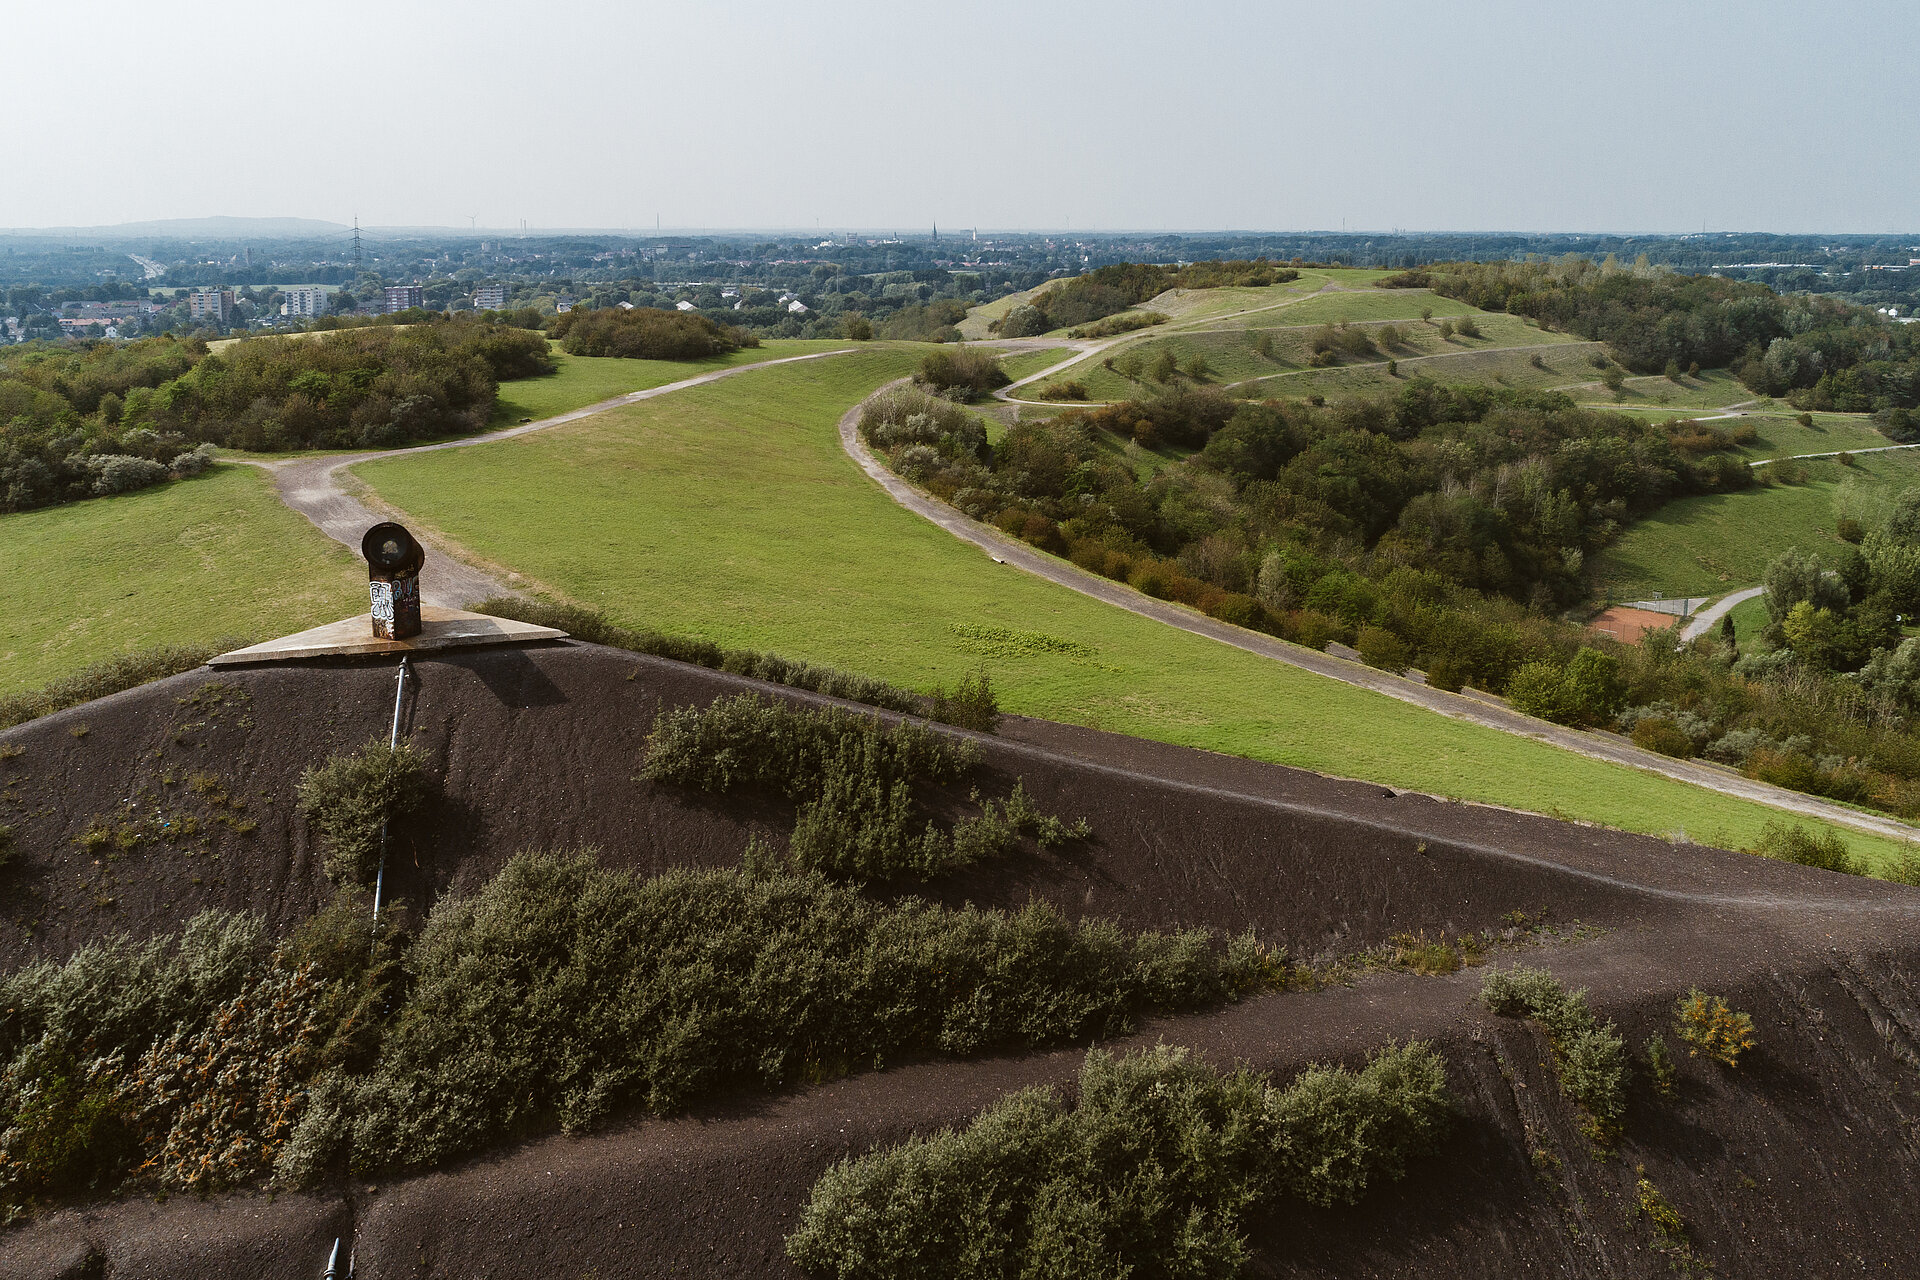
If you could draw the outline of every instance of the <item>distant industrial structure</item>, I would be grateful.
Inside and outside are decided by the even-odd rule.
[[[318,317],[326,314],[328,305],[328,292],[323,286],[289,288],[283,291],[283,301],[280,311],[283,316],[296,317]]]
[[[418,285],[386,286],[384,292],[386,313],[391,314],[412,308],[424,306],[424,288]]]
[[[189,294],[189,316],[194,321],[211,321],[225,324],[231,316],[235,299],[234,291],[230,289],[208,288],[194,288]]]
[[[501,284],[479,285],[475,290],[473,304],[474,310],[502,310],[507,307],[508,286]]]

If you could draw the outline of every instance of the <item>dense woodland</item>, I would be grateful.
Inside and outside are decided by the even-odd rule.
[[[205,467],[208,444],[262,450],[390,445],[480,429],[492,413],[498,381],[550,371],[553,366],[542,334],[479,322],[448,322],[403,328],[360,328],[306,339],[250,338],[213,353],[202,343],[166,338],[19,349],[0,358],[0,510],[14,511],[133,489]]]
[[[1901,641],[1895,617],[1920,615],[1920,512],[1883,530],[1851,530],[1865,545],[1844,564],[1778,568],[1769,651],[1742,658],[1717,637],[1680,652],[1664,633],[1635,648],[1597,639],[1559,613],[1585,597],[1582,563],[1629,521],[1676,497],[1774,482],[1772,467],[1757,474],[1735,452],[1752,428],[1653,422],[1577,407],[1563,394],[1452,387],[1413,379],[1395,395],[1330,404],[1237,401],[1210,387],[1181,382],[1156,397],[1016,423],[992,446],[979,419],[951,402],[905,388],[874,401],[861,430],[894,469],[970,514],[1092,571],[1227,620],[1318,648],[1340,640],[1383,669],[1421,668],[1435,686],[1504,692],[1525,710],[1568,723],[1618,727],[1668,755],[1706,754],[1787,786],[1920,816],[1920,641]],[[1163,467],[1147,450],[1166,446],[1192,453]]]

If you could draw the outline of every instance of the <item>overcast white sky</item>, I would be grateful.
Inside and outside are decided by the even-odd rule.
[[[0,145],[0,228],[218,215],[311,217],[376,225],[587,227],[830,228],[1339,229],[1910,231],[1920,228],[1920,7],[1908,0],[1567,2],[1067,3],[986,1],[967,5],[648,2],[117,3],[8,1],[0,21],[9,70]]]

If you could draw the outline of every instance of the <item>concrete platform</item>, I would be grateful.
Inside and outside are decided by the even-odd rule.
[[[216,666],[299,660],[320,657],[397,655],[465,647],[488,646],[562,639],[568,634],[557,629],[448,608],[422,606],[422,634],[405,641],[379,640],[372,635],[371,615],[361,615],[216,656],[208,664]]]

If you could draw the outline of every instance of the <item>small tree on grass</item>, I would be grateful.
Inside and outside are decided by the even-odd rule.
[[[383,829],[391,822],[417,810],[429,799],[432,789],[424,756],[409,744],[394,747],[375,739],[352,755],[336,756],[306,771],[297,788],[297,804],[323,843],[328,877],[339,884],[370,885],[376,877]]]

